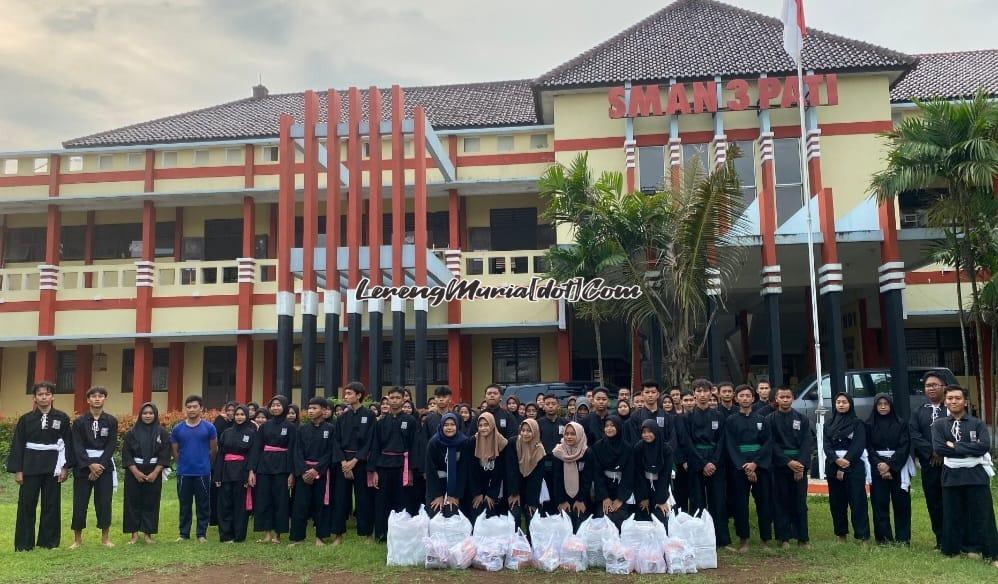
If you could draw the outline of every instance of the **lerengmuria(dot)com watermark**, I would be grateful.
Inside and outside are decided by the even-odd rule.
[[[626,300],[638,298],[642,293],[639,286],[606,285],[602,278],[591,279],[575,278],[562,282],[532,276],[530,284],[487,285],[476,279],[455,279],[443,286],[372,286],[368,278],[360,280],[357,289],[357,299],[362,300],[399,298],[405,300],[426,299],[431,307],[435,307],[452,300],[518,299],[533,302],[564,299],[569,302],[590,302],[604,300]]]

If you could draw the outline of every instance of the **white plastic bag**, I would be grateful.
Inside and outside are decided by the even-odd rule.
[[[447,543],[448,548],[462,541],[472,535],[472,526],[470,522],[462,513],[458,512],[450,517],[445,517],[443,513],[439,513],[429,520],[429,528],[428,533],[431,538],[440,537],[444,539]]]
[[[644,542],[649,541],[653,541],[660,545],[667,537],[665,526],[653,515],[650,521],[637,521],[632,513],[632,516],[625,520],[622,524],[620,533],[621,543],[627,548],[638,551]]]
[[[613,536],[619,540],[619,533],[614,523],[606,517],[592,517],[585,520],[580,526],[577,535],[585,541],[587,548],[587,553],[589,566],[594,567],[603,567],[605,563],[603,552],[603,545],[606,538]]]
[[[429,536],[424,538],[425,556],[424,567],[427,569],[445,569],[449,567],[450,547],[442,536]]]
[[[507,514],[490,517],[486,517],[486,513],[482,513],[476,520],[474,524],[473,534],[476,539],[490,538],[508,542],[509,539],[513,537],[516,528],[515,523],[511,515]]]
[[[675,537],[670,537],[663,543],[663,548],[669,574],[674,574],[695,573],[696,569],[695,562],[695,558],[692,559],[692,565],[688,567],[689,558],[693,557],[693,551],[687,542]],[[687,570],[691,567],[693,572]]]
[[[460,569],[466,569],[470,567],[473,562],[476,555],[477,548],[473,537],[469,536],[449,548],[448,564],[451,568]]]
[[[576,535],[569,535],[563,541],[560,550],[560,568],[569,572],[585,572],[588,566],[587,553],[587,546],[585,541]]]
[[[712,516],[705,508],[699,516],[695,518],[690,529],[690,541],[688,542],[693,549],[696,559],[696,567],[700,569],[713,569],[717,567],[716,536]]]
[[[687,513],[673,509],[670,519],[669,526],[669,536],[675,538],[688,542],[692,545],[694,533],[697,529],[696,524],[696,519]]]
[[[412,518],[407,511],[390,513],[388,520],[387,549],[387,566],[419,566],[426,560],[426,548],[423,541],[428,535],[429,518],[424,507],[421,507],[419,514]]]
[[[539,539],[551,539],[557,551],[560,547],[565,537],[573,534],[574,530],[570,519],[564,511],[559,514],[547,516],[543,516],[539,513],[535,514],[529,524],[529,533],[531,542],[535,542]]]
[[[662,547],[660,541],[646,540],[638,549],[635,564],[636,572],[640,574],[662,574],[667,572],[667,564],[662,552]]]
[[[503,567],[505,557],[509,550],[510,538],[498,538],[474,536],[476,550],[472,566],[477,569],[488,571],[500,571]],[[527,556],[529,560],[529,545],[528,545]]]
[[[517,533],[511,538],[509,548],[507,552],[505,564],[506,568],[513,570],[519,570],[529,566],[532,560],[532,549],[529,541],[522,531],[517,530]]]
[[[604,541],[602,551],[605,561],[606,572],[610,574],[625,575],[630,573],[633,569],[634,555],[634,551],[623,546],[619,537],[610,534]]]
[[[539,569],[546,572],[553,572],[559,566],[560,560],[560,551],[559,547],[554,540],[555,535],[553,534],[546,534],[541,537],[532,536],[533,564]]]

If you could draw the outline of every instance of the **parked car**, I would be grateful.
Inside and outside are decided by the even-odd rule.
[[[504,387],[503,400],[503,405],[509,397],[517,397],[521,403],[535,403],[538,395],[545,395],[550,393],[558,396],[559,402],[562,406],[566,405],[570,397],[584,397],[586,392],[600,386],[600,382],[592,381],[571,381],[567,382],[545,382],[526,384],[512,384]],[[617,397],[619,388],[612,384],[605,384],[611,400],[615,401]]]
[[[874,398],[877,393],[885,392],[890,393],[893,387],[890,368],[874,368],[872,369],[852,369],[845,372],[845,390],[853,399],[857,416],[865,421],[874,408]],[[928,371],[936,371],[942,376],[945,384],[956,384],[957,380],[949,369],[942,367],[933,368],[927,367],[909,367],[907,383],[909,390],[911,412],[920,407],[926,402],[923,390],[922,378]],[[817,384],[813,376],[804,381],[793,404],[794,408],[807,416],[813,428],[816,428],[816,410],[818,402]],[[829,374],[824,374],[822,381],[822,391],[827,411],[825,421],[830,421],[834,405],[831,401],[830,382]]]

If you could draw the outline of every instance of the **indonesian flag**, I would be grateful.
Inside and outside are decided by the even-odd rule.
[[[803,5],[803,0],[784,0],[782,19],[784,24],[783,43],[785,49],[798,65],[802,65],[801,60],[801,55],[803,44],[803,37],[806,33]]]

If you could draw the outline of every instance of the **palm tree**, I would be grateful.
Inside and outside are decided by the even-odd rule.
[[[952,246],[950,257],[958,273],[958,287],[961,267],[970,280],[973,305],[978,305],[980,298],[978,276],[982,263],[974,245],[987,217],[988,199],[992,198],[995,178],[998,173],[998,106],[981,91],[971,100],[960,102],[937,101],[917,103],[919,115],[905,119],[893,130],[885,134],[888,144],[887,167],[873,176],[870,187],[873,194],[880,202],[896,198],[903,193],[943,186],[947,192],[932,203],[928,215],[929,224],[944,229]],[[974,317],[977,346],[980,403],[983,407],[985,394],[981,336],[981,318]]]

